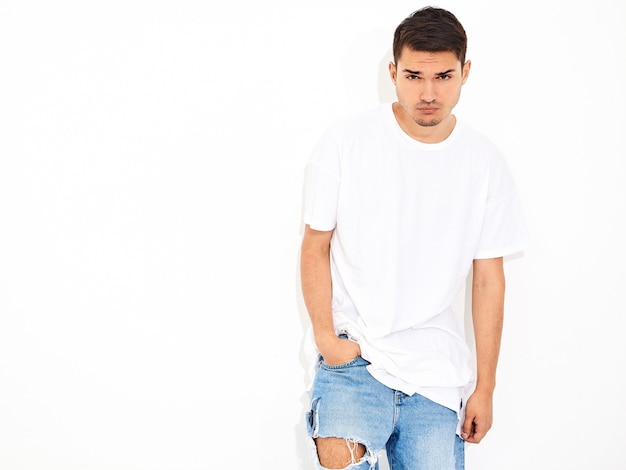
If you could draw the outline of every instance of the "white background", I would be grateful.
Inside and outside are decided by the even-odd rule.
[[[225,468],[310,469],[303,420],[306,402],[301,340],[308,321],[300,297],[298,273],[302,177],[311,148],[327,126],[336,119],[394,98],[386,73],[394,28],[406,15],[425,4],[406,1],[341,0],[299,1],[64,1],[0,1],[0,470],[187,470]],[[472,71],[456,113],[492,137],[506,155],[522,194],[533,242],[524,257],[507,262],[507,312],[496,397],[494,427],[484,442],[467,450],[467,470],[624,469],[623,434],[626,379],[625,234],[625,6],[621,0],[598,0],[592,3],[533,0],[521,3],[458,0],[438,3],[454,12],[467,28]]]

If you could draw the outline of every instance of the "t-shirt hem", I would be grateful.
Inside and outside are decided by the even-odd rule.
[[[332,223],[324,223],[309,219],[304,218],[303,222],[304,224],[309,226],[311,229],[319,231],[330,231],[334,230],[336,224]]]

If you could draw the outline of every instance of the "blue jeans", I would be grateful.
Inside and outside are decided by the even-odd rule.
[[[311,407],[307,415],[308,434],[311,438],[336,437],[347,439],[347,443],[365,445],[366,452],[364,456],[347,467],[351,470],[378,470],[378,455],[385,449],[391,470],[464,470],[464,441],[456,435],[458,419],[457,413],[418,394],[410,396],[385,386],[372,377],[366,369],[369,362],[358,356],[347,364],[328,366],[321,359],[314,381],[311,397]],[[323,469],[319,462],[315,451],[315,460],[318,469]]]

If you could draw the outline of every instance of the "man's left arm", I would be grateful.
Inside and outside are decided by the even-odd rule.
[[[476,349],[477,369],[477,379],[475,391],[467,401],[465,413],[465,420],[462,427],[462,437],[466,442],[479,443],[491,427],[493,419],[493,396],[496,379],[496,371],[501,342],[504,304],[505,280],[503,266],[503,257],[487,259],[477,259],[473,261],[472,312]]]

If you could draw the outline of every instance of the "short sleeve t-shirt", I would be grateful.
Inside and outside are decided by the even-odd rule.
[[[410,394],[418,392],[450,408],[458,409],[459,397],[473,380],[472,356],[464,337],[463,319],[453,309],[453,304],[467,277],[474,259],[506,256],[523,250],[527,237],[523,213],[514,181],[500,152],[487,138],[459,120],[448,139],[436,144],[420,143],[403,132],[396,120],[390,103],[333,125],[319,141],[309,162],[305,187],[304,222],[315,230],[334,231],[331,241],[332,308],[336,333],[346,333],[358,342],[371,374],[387,386]]]

